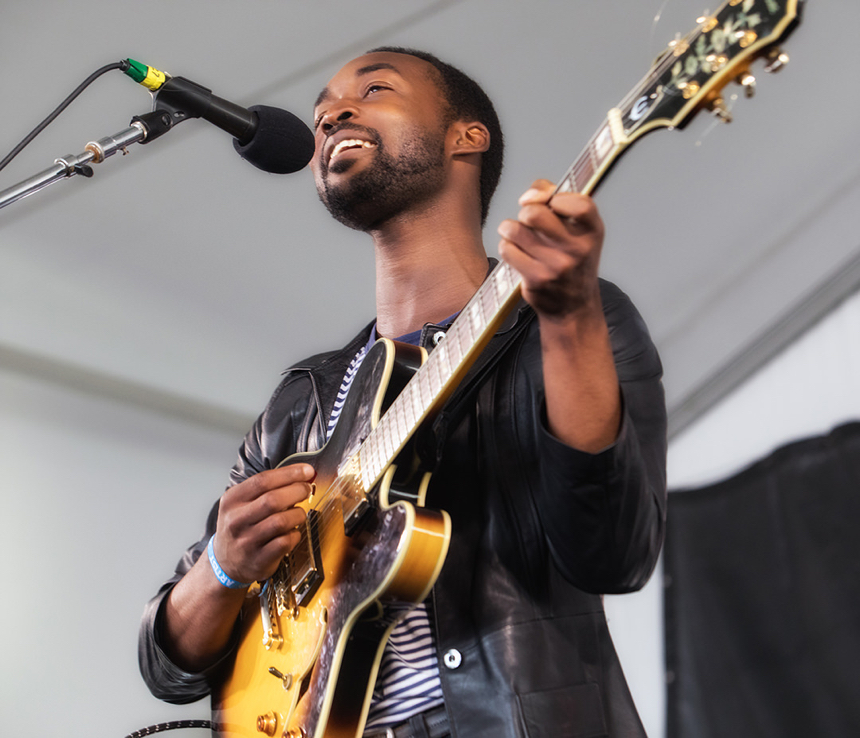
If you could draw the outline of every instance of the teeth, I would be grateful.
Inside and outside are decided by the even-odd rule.
[[[333,149],[329,158],[332,159],[342,151],[348,148],[370,148],[376,145],[368,141],[357,139],[344,139],[337,144]]]

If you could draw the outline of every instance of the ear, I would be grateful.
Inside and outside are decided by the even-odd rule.
[[[455,121],[449,129],[449,140],[451,144],[451,153],[456,156],[487,152],[490,145],[490,133],[484,124],[477,122]]]

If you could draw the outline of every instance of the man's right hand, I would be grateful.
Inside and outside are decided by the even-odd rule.
[[[215,556],[226,575],[239,582],[262,581],[273,574],[282,558],[299,542],[300,533],[296,528],[306,520],[305,510],[294,506],[309,496],[314,473],[312,467],[302,463],[264,471],[228,489],[221,498],[214,543]],[[196,563],[169,593],[165,605],[161,644],[167,654],[179,667],[192,672],[201,671],[216,661],[227,648],[234,624],[245,599],[246,589],[228,589],[217,579],[205,551]]]
[[[234,580],[242,582],[264,581],[274,573],[283,557],[297,545],[300,539],[298,527],[306,520],[306,512],[295,505],[309,496],[315,472],[308,464],[300,463],[262,472],[228,489],[220,501],[214,548],[216,558],[224,571]]]

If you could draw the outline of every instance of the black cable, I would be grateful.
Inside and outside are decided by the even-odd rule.
[[[12,150],[0,163],[0,171],[27,145],[45,128],[88,86],[96,79],[103,74],[114,69],[120,69],[122,72],[129,68],[129,62],[126,60],[104,66],[92,74],[85,80],[46,118]]]
[[[177,729],[194,728],[212,728],[211,720],[181,720],[161,724],[153,725],[134,732],[124,738],[138,738],[160,732]]]

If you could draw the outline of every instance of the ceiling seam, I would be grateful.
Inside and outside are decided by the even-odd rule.
[[[741,275],[754,274],[785,249],[789,242],[796,239],[799,234],[810,230],[844,199],[860,186],[860,168],[847,176],[836,186],[823,195],[783,229],[783,232],[772,241],[770,246],[757,253],[755,258],[749,263],[744,263],[721,283],[711,288],[709,297],[694,310],[686,313],[684,323],[657,338],[659,344],[666,345],[675,341],[678,337],[687,335],[705,315],[709,314],[724,301]]]
[[[761,333],[724,364],[668,408],[668,435],[670,440],[691,425],[727,395],[830,314],[840,305],[860,290],[860,244],[855,255],[779,320]]]
[[[343,62],[347,56],[363,53],[391,35],[411,27],[422,21],[432,18],[451,7],[468,2],[468,0],[437,0],[437,1],[391,24],[373,32],[352,43],[346,45],[315,60],[277,80],[257,89],[248,95],[247,100],[266,98],[304,80],[314,74],[323,71],[330,65]]]
[[[111,401],[116,401],[163,416],[202,426],[209,429],[245,435],[251,427],[255,419],[253,415],[178,393],[162,389],[59,359],[0,344],[0,370],[5,370],[25,377]]]

